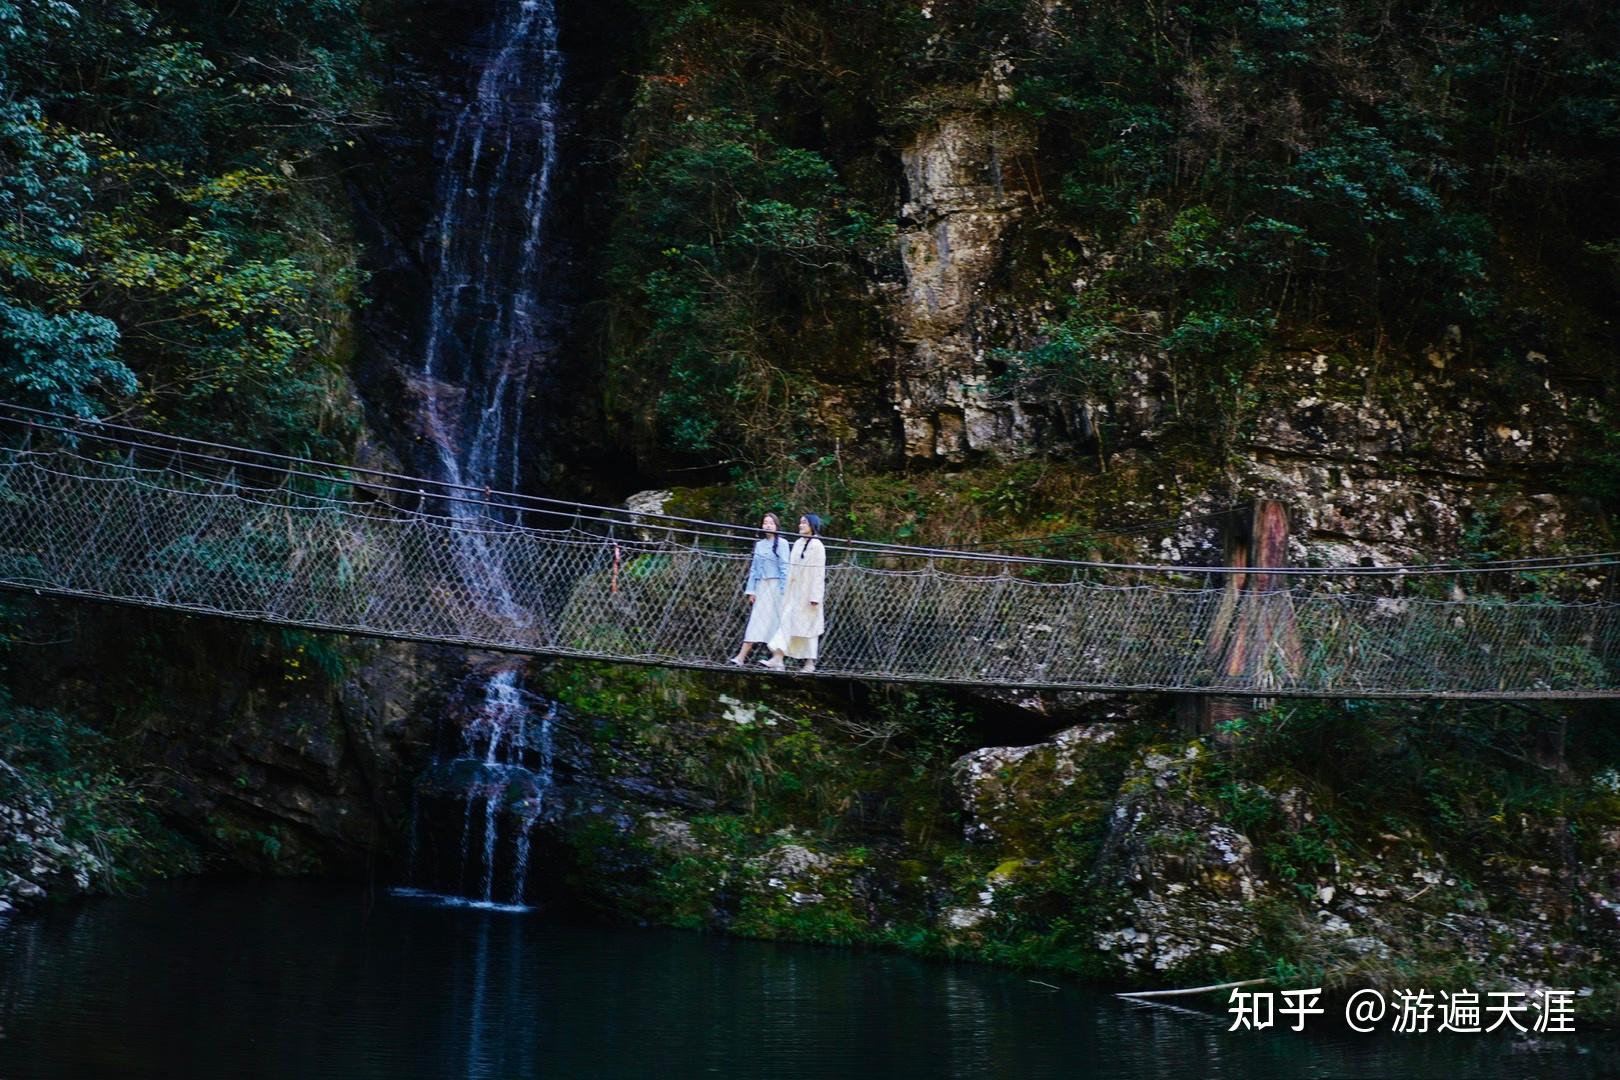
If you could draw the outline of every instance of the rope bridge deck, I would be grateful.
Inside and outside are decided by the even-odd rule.
[[[560,509],[459,505],[394,484],[382,489],[301,474],[270,481],[251,467],[201,468],[195,454],[154,464],[139,453],[95,454],[67,445],[0,450],[0,587],[314,629],[541,655],[736,671],[724,662],[742,638],[749,543],[664,524],[567,526]],[[1011,688],[1353,697],[1585,698],[1619,696],[1620,605],[1606,598],[1611,558],[1484,567],[1510,584],[1500,593],[1481,593],[1482,568],[1265,572],[1171,567],[1127,567],[843,544],[829,540],[822,676]]]

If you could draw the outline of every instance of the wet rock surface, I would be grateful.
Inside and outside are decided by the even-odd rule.
[[[918,809],[881,808],[897,773],[862,794],[857,770],[883,758],[870,743],[874,722],[803,711],[807,703],[730,687],[706,698],[681,678],[680,688],[632,724],[578,710],[568,720],[570,748],[560,752],[555,815],[543,823],[576,900],[639,919],[767,937],[900,944],[919,951],[1025,962],[1144,986],[1267,975],[1278,958],[1345,983],[1388,985],[1403,971],[1497,986],[1587,985],[1620,946],[1614,891],[1620,832],[1578,853],[1562,840],[1570,831],[1553,823],[1545,836],[1465,856],[1437,847],[1418,822],[1393,832],[1344,823],[1331,794],[1286,771],[1263,781],[1245,777],[1244,744],[1181,736],[1169,713],[1084,721],[1020,745],[985,745],[942,763],[925,801],[957,810],[944,835],[919,827]],[[807,781],[809,738],[839,773],[835,813],[784,826],[770,821],[796,793],[772,789],[765,775],[792,768],[795,789]],[[720,780],[752,769],[737,789]]]
[[[429,757],[435,716],[466,657],[402,644],[326,643],[331,651],[316,655],[303,647],[268,641],[249,627],[127,612],[60,609],[39,623],[73,645],[31,656],[17,704],[53,707],[70,701],[78,718],[117,742],[117,769],[139,789],[156,821],[194,846],[205,864],[274,873],[309,872],[355,875],[393,864],[403,851],[412,782]],[[161,665],[145,649],[163,649]]]
[[[1100,886],[1123,893],[1123,901],[1095,932],[1096,947],[1114,954],[1129,973],[1140,974],[1163,972],[1182,967],[1195,957],[1221,954],[1242,948],[1253,936],[1254,904],[1274,888],[1264,875],[1253,842],[1200,803],[1177,797],[1178,772],[1183,763],[1195,761],[1202,748],[1193,743],[1180,760],[1152,752],[1129,772],[1112,812],[1110,828],[1097,869]]]

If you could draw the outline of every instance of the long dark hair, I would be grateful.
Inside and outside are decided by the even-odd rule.
[[[818,538],[821,533],[822,523],[820,517],[814,513],[807,512],[803,516],[804,520],[808,523],[811,531],[811,539]],[[809,548],[808,541],[801,553],[801,560],[805,558]]]
[[[775,527],[770,533],[772,541],[772,551],[773,557],[779,557],[780,519],[778,515],[773,512],[766,512],[764,516],[772,521]]]

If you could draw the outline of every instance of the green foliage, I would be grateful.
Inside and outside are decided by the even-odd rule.
[[[0,0],[0,398],[82,415],[117,414],[149,426],[334,459],[352,442],[358,418],[342,372],[360,277],[339,168],[370,116],[376,46],[359,0],[248,0],[223,6],[184,0],[124,0],[79,4],[42,0]],[[165,835],[122,747],[66,713],[0,709],[0,754],[53,799],[74,832],[119,868],[172,861],[155,847]],[[332,638],[289,634],[268,642],[245,633],[229,639],[269,646],[285,681],[341,676],[346,653]],[[226,551],[206,535],[188,542],[197,563],[267,587],[290,538],[264,536],[261,557]],[[258,850],[271,865],[288,861],[284,837],[225,824],[230,843]],[[188,651],[157,630],[159,669],[167,672]],[[146,680],[130,696],[156,692]]]
[[[319,674],[329,683],[336,684],[349,674],[357,659],[352,647],[348,647],[344,639],[327,634],[295,630],[280,630],[275,633],[274,655],[281,656],[284,667],[283,679],[287,682],[304,682]]]
[[[1463,382],[1507,399],[1541,387],[1525,352],[1554,353],[1586,377],[1601,376],[1616,332],[1574,315],[1561,328],[1546,316],[1560,296],[1586,317],[1606,303],[1620,213],[1605,180],[1620,134],[1620,10],[1496,0],[1462,14],[1443,4],[1278,0],[1165,7],[1112,0],[1040,10],[1019,3],[943,2],[919,8],[880,0],[823,8],[718,1],[640,5],[647,35],[625,158],[627,173],[611,247],[613,406],[643,426],[643,443],[755,466],[837,434],[837,418],[809,417],[794,394],[817,382],[859,379],[860,303],[899,274],[879,220],[903,202],[893,152],[941,112],[1019,113],[1039,136],[1032,160],[1021,163],[1034,203],[1016,241],[1037,252],[1004,299],[1042,313],[1038,331],[1004,330],[1002,390],[1019,399],[1090,404],[1094,422],[1126,390],[1122,357],[1162,354],[1173,420],[1224,456],[1244,444],[1267,357],[1303,342],[1410,358],[1457,326]]]
[[[1274,871],[1285,880],[1309,880],[1319,868],[1355,851],[1351,837],[1388,833],[1417,837],[1445,852],[1456,868],[1477,867],[1484,855],[1544,856],[1547,836],[1542,829],[1575,816],[1576,805],[1589,805],[1596,821],[1604,813],[1602,799],[1585,802],[1587,789],[1553,768],[1535,764],[1537,731],[1569,727],[1571,742],[1597,736],[1598,710],[1573,710],[1564,715],[1515,706],[1351,701],[1289,703],[1249,718],[1236,753],[1213,758],[1200,783],[1212,795],[1224,819],[1254,839]],[[1304,823],[1284,813],[1276,796],[1297,786],[1319,800],[1313,820]],[[1592,766],[1615,759],[1612,745],[1586,756]]]
[[[1061,321],[1043,323],[1038,343],[1025,350],[1000,349],[997,359],[1009,366],[1000,387],[1014,397],[1032,399],[1048,394],[1085,401],[1109,401],[1121,388],[1121,371],[1116,354],[1128,341],[1129,333],[1113,322],[1111,312],[1088,305],[1078,305]]]
[[[735,724],[712,735],[704,754],[688,759],[688,777],[735,805],[742,806],[762,830],[795,824],[835,832],[854,806],[863,775],[859,760],[831,738],[809,716],[773,723]]]
[[[37,402],[52,410],[83,416],[95,413],[94,396],[97,392],[116,394],[133,394],[137,384],[134,373],[116,357],[118,338],[116,323],[86,312],[47,313],[0,300],[0,336],[15,361],[0,372],[9,400]]]
[[[10,356],[0,369],[8,396],[81,415],[92,411],[92,392],[130,393],[135,389],[134,373],[118,359],[118,327],[112,320],[66,303],[42,309],[12,299],[25,292],[64,294],[83,281],[75,264],[86,248],[78,227],[89,204],[92,161],[83,140],[51,128],[35,100],[0,103],[0,142],[8,166],[0,175],[0,286],[0,339]],[[16,31],[17,9],[0,6],[0,26]]]
[[[7,694],[0,695],[0,790],[19,784],[30,790],[4,792],[10,795],[43,797],[62,821],[64,839],[85,844],[103,864],[104,877],[95,884],[104,889],[118,889],[134,885],[147,876],[189,868],[192,856],[159,823],[156,810],[141,786],[131,781],[116,765],[116,749],[103,733],[54,711],[15,706]],[[7,845],[0,839],[0,854]]]
[[[1096,932],[1129,911],[1133,893],[1108,857],[1119,802],[1141,793],[1121,785],[1132,766],[1170,734],[1146,716],[1058,762],[1052,747],[1036,747],[976,786],[994,836],[964,843],[949,780],[959,754],[1004,732],[978,733],[977,710],[947,695],[897,689],[823,709],[812,696],[785,695],[735,711],[693,676],[677,690],[648,672],[570,664],[573,701],[595,700],[616,713],[614,742],[641,765],[675,769],[679,787],[715,801],[713,811],[695,815],[643,815],[640,825],[591,824],[577,836],[582,889],[613,909],[675,925],[794,940],[872,944],[1111,980],[1120,977],[1117,959],[1096,947]],[[1321,886],[1366,873],[1384,851],[1409,852],[1455,882],[1415,898],[1414,919],[1433,911],[1525,915],[1514,893],[1485,889],[1494,865],[1545,864],[1553,850],[1583,860],[1599,858],[1620,820],[1620,738],[1601,707],[1552,713],[1491,704],[1368,702],[1289,702],[1249,717],[1236,744],[1181,755],[1178,785],[1149,797],[1197,803],[1253,842],[1269,887],[1246,910],[1258,935],[1225,953],[1200,955],[1176,968],[1175,978],[1217,980],[1272,973],[1286,985],[1372,977],[1371,960],[1335,950],[1320,929]],[[1457,961],[1419,933],[1387,963],[1401,971],[1455,974]],[[1202,826],[1186,823],[1150,835],[1149,847],[1170,858],[1208,850]],[[1549,724],[1567,724],[1571,771],[1536,763],[1534,746]],[[990,911],[968,928],[952,926],[950,908],[979,906],[988,891]],[[788,843],[812,853],[781,870],[778,850]]]
[[[1071,31],[1026,67],[1019,101],[1040,117],[1070,165],[1060,190],[1067,217],[1124,255],[1094,288],[1107,299],[1086,301],[1104,326],[1159,330],[1159,342],[1192,347],[1180,374],[1181,413],[1232,429],[1232,406],[1211,413],[1199,399],[1204,388],[1239,381],[1256,354],[1304,328],[1328,328],[1372,347],[1435,341],[1446,324],[1457,324],[1485,361],[1516,335],[1495,281],[1516,272],[1496,238],[1500,221],[1533,231],[1571,267],[1591,264],[1577,241],[1601,218],[1613,229],[1614,205],[1592,182],[1615,153],[1619,69],[1611,60],[1620,29],[1616,14],[1505,3],[1460,16],[1430,4],[1268,3],[1186,6],[1169,19],[1156,10],[1106,2],[1076,11]],[[1143,311],[1159,312],[1162,327],[1141,326]]]
[[[658,149],[632,165],[626,213],[613,254],[613,278],[625,294],[627,331],[611,364],[616,380],[646,389],[660,440],[671,450],[701,454],[781,452],[794,435],[793,409],[805,403],[783,375],[782,354],[814,347],[812,338],[838,336],[856,316],[850,291],[863,260],[893,232],[848,195],[827,160],[815,151],[783,145],[752,116],[717,103],[702,115],[661,129]]]
[[[894,741],[908,762],[914,779],[943,770],[970,747],[970,736],[976,721],[973,713],[947,694],[936,689],[897,688],[883,693],[876,698],[876,714],[880,722],[891,726]]]
[[[975,113],[990,126],[1012,113],[1037,135],[1034,150],[992,171],[1031,197],[984,299],[1029,319],[993,319],[977,329],[1008,398],[1057,406],[1097,437],[1100,464],[1122,435],[1114,418],[1148,372],[1181,446],[1224,466],[1246,445],[1274,356],[1302,348],[1371,357],[1369,383],[1408,386],[1408,365],[1434,342],[1456,341],[1446,375],[1475,397],[1507,403],[1542,394],[1549,371],[1604,379],[1618,331],[1591,316],[1608,304],[1620,207],[1603,181],[1620,135],[1620,11],[1495,0],[1463,16],[1443,4],[1280,0],[1157,7],[1114,0],[1036,10],[1020,3],[863,1],[831,7],[718,0],[667,3],[637,3],[642,20],[615,220],[607,247],[608,409],[630,428],[642,458],[735,466],[743,478],[775,483],[857,437],[847,409],[814,404],[882,399],[883,298],[902,278],[886,219],[910,194],[895,153],[944,114]],[[1551,369],[1531,367],[1530,352],[1553,357]],[[1610,469],[1600,451],[1585,472]]]
[[[895,273],[891,129],[923,122],[949,99],[928,93],[937,83],[971,84],[981,77],[985,60],[1023,19],[1017,3],[942,4],[938,15],[897,0],[868,0],[831,6],[690,0],[676,4],[641,3],[645,55],[628,124],[625,176],[607,258],[610,287],[608,407],[633,425],[640,445],[705,461],[774,466],[838,428],[843,418],[813,416],[817,383],[874,382],[868,352],[881,324],[870,285]]]
[[[1582,437],[1564,466],[1562,478],[1567,489],[1583,496],[1610,518],[1620,511],[1620,420],[1611,407],[1583,425]]]
[[[0,115],[0,290],[0,390],[11,398],[82,414],[133,404],[182,429],[331,454],[348,434],[333,403],[357,277],[338,190],[323,170],[329,155],[344,148],[372,90],[367,74],[373,43],[352,0],[249,0],[227,13],[126,2],[77,7],[40,0],[0,1],[0,80],[8,91]]]

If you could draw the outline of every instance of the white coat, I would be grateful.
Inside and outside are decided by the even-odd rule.
[[[814,658],[814,640],[823,633],[825,626],[824,608],[826,551],[820,539],[801,537],[794,544],[788,560],[788,572],[778,628],[770,644],[772,648],[783,649],[790,655],[803,658],[804,653]]]

